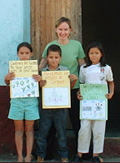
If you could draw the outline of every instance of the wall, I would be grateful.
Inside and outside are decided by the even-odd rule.
[[[9,61],[18,59],[16,54],[16,48],[19,43],[23,41],[27,41],[30,42],[30,0],[25,1],[23,0],[9,0],[11,1],[5,0],[0,0],[0,16],[1,14],[0,21],[0,71],[0,85],[5,85],[4,82],[4,75],[8,73],[8,69]]]
[[[13,121],[7,118],[9,110],[10,104],[9,86],[4,86],[4,76],[8,73],[9,61],[18,59],[17,56],[16,48],[19,43],[23,41],[27,41],[30,42],[30,0],[9,0],[11,1],[5,0],[0,0],[0,154],[6,153],[10,153],[12,154],[16,152],[14,140],[14,125]]]
[[[56,39],[55,28],[55,23],[59,18],[63,16],[68,17],[71,21],[72,26],[73,30],[70,37],[71,39],[75,39],[81,41],[82,39],[81,35],[82,37],[81,18],[81,0],[38,0],[31,0],[31,42],[34,50],[35,56],[34,54],[33,59],[41,59],[41,55],[47,43],[51,41]]]

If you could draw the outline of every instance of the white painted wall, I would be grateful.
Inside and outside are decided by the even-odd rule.
[[[17,50],[17,45],[21,42],[26,41],[30,42],[30,0],[0,0],[0,85],[5,85],[4,80],[4,76],[8,73],[9,65],[9,61],[18,59],[17,57],[17,53],[16,48]]]

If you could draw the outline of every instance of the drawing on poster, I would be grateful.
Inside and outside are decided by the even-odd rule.
[[[42,79],[47,81],[45,86],[43,87],[42,88],[42,105],[43,109],[65,108],[70,108],[71,106],[70,89],[70,80],[68,76],[69,76],[70,72],[68,71],[43,71],[42,74]]]
[[[12,80],[11,85],[11,89],[12,93],[11,98],[15,98],[26,97],[37,97],[39,96],[38,89],[38,83],[31,77],[22,77],[24,78],[20,77],[22,78],[14,78],[16,79]]]
[[[64,88],[60,87],[62,88],[58,87],[53,87],[55,88],[45,88],[44,91],[44,105],[47,106],[57,106],[62,105],[60,106],[65,105],[69,105],[69,97],[68,99],[69,95],[69,91],[68,87],[62,87]]]
[[[34,74],[38,74],[38,65],[37,60],[27,60],[23,61],[19,60],[20,61],[10,61],[9,64],[9,70],[10,72],[14,72],[15,73],[15,77],[14,79],[10,81],[10,96],[11,98],[34,97],[38,97],[39,95],[39,89],[38,82],[35,81],[32,76]]]
[[[99,120],[103,120],[107,119],[108,115],[107,101],[107,97],[106,99],[105,94],[107,94],[108,91],[107,84],[80,84],[81,95],[83,96],[83,100],[80,100],[80,119],[84,119]]]
[[[84,119],[94,119],[92,120],[97,119],[104,119],[106,118],[105,109],[105,100],[99,100],[101,101],[97,100],[83,100],[82,103],[82,109],[81,118]]]

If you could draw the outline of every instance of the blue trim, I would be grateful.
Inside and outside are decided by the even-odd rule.
[[[23,0],[23,41],[31,42],[31,37],[30,22],[30,0]]]

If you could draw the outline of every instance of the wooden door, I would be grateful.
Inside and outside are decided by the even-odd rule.
[[[34,51],[34,55],[33,59],[37,59],[39,60],[41,59],[41,55],[47,43],[55,39],[56,39],[55,32],[55,21],[61,17],[63,16],[68,17],[71,21],[73,30],[74,30],[71,36],[72,39],[75,39],[80,41],[82,40],[82,36],[81,31],[82,31],[81,24],[81,0],[31,0],[31,41]]]

